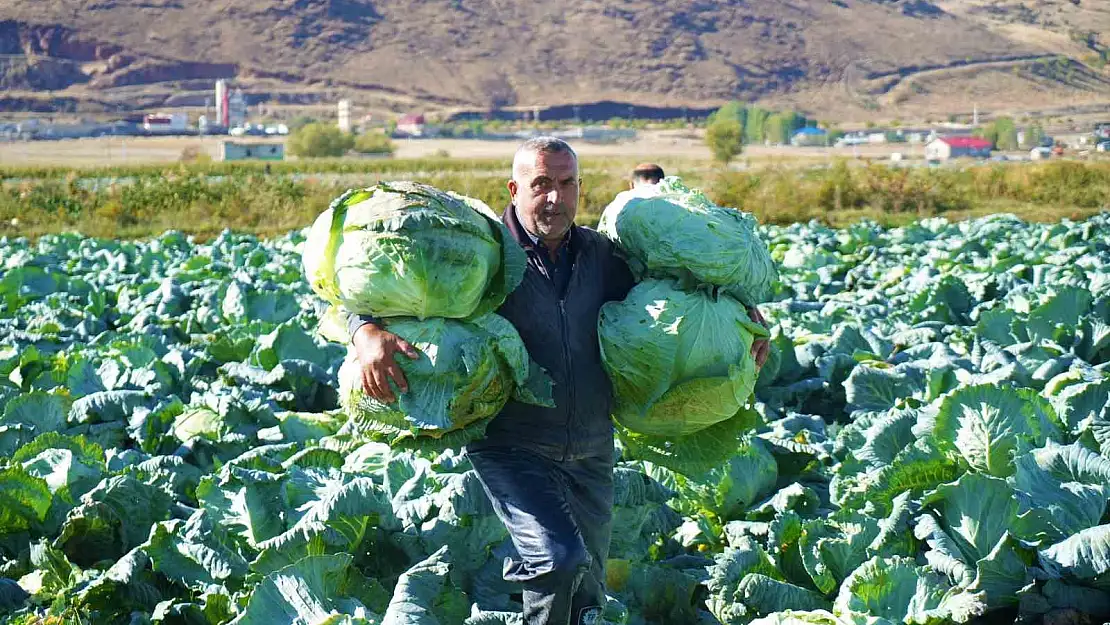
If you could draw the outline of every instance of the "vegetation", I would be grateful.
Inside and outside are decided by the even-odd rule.
[[[355,146],[356,140],[354,135],[342,131],[334,125],[326,123],[309,123],[291,133],[287,143],[288,148],[291,154],[301,157],[338,157],[344,155]]]
[[[626,363],[605,348],[621,445],[613,475],[613,533],[607,559],[605,625],[932,623],[1099,623],[1110,617],[1104,590],[1110,570],[1106,405],[1110,405],[1110,308],[1104,295],[1110,260],[1107,214],[1081,223],[1028,224],[1003,216],[950,223],[929,219],[895,230],[864,223],[836,231],[817,224],[762,226],[759,239],[700,258],[698,237],[647,276],[689,272],[689,292],[649,276],[624,301],[605,304],[599,332],[603,346],[619,338]],[[331,324],[304,274],[304,233],[266,239],[228,232],[203,245],[167,231],[147,241],[93,240],[76,235],[2,241],[6,271],[0,284],[0,620],[1,625],[350,625],[503,624],[520,622],[520,584],[502,582],[502,557],[511,543],[459,446],[482,427],[472,423],[434,438],[407,436],[438,405],[453,411],[504,400],[507,369],[518,379],[534,370],[511,324],[493,315],[462,320],[393,318],[386,323],[422,353],[402,361],[411,386],[395,403],[369,405],[374,422],[350,407],[356,361],[346,359],[346,331],[330,344],[316,334]],[[769,358],[756,374],[750,364],[748,330],[758,330],[737,300],[731,272],[758,244],[778,275],[756,299],[771,327]],[[521,277],[493,284],[499,300]],[[643,263],[651,246],[622,249]],[[482,387],[478,401],[446,401]],[[628,395],[642,379],[660,390]],[[634,402],[664,396],[643,414]],[[538,382],[516,390],[529,394],[551,387]],[[720,389],[724,366],[737,385]]]
[[[706,131],[706,142],[717,162],[726,165],[743,151],[743,128],[740,122],[732,118],[719,117],[709,124]]]
[[[977,131],[978,135],[992,142],[994,149],[998,150],[1011,151],[1019,149],[1020,146],[1018,140],[1017,129],[1013,119],[1008,117],[1002,117],[985,126]]]
[[[1021,147],[1025,149],[1030,149],[1034,147],[1040,146],[1046,135],[1043,127],[1039,124],[1034,124],[1026,128],[1025,133],[1023,138],[1024,140]]]
[[[755,106],[747,106],[735,100],[720,107],[708,120],[709,127],[716,121],[724,119],[734,120],[742,127],[744,144],[761,144],[768,142],[775,144],[788,144],[796,131],[804,127],[817,124],[816,120],[811,120],[793,111],[771,111]]]
[[[0,236],[32,236],[71,230],[102,237],[145,237],[173,228],[208,238],[226,229],[272,235],[307,226],[343,190],[385,180],[412,179],[476,197],[498,210],[509,201],[503,178],[509,161],[407,160],[329,160],[274,163],[269,176],[258,163],[208,163],[93,170],[85,179],[62,170],[22,168],[0,171]],[[785,224],[814,219],[834,226],[869,218],[890,225],[907,223],[919,217],[937,215],[960,218],[997,212],[1012,212],[1032,221],[1053,221],[1063,217],[1079,218],[1105,209],[1110,192],[1110,163],[1050,162],[1038,164],[975,166],[960,169],[894,168],[881,165],[856,166],[845,160],[826,167],[806,170],[772,167],[742,171],[718,171],[690,161],[670,168],[692,186],[702,188],[716,203],[752,211],[762,222]],[[585,160],[579,222],[592,226],[609,201],[625,187],[629,163]]]
[[[371,132],[362,134],[357,136],[354,141],[353,151],[364,154],[392,154],[395,150],[395,146],[388,136],[384,134]]]

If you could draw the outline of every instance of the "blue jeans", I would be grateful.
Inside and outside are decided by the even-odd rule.
[[[525,625],[578,625],[597,621],[605,604],[604,567],[609,548],[613,501],[613,457],[558,461],[518,448],[487,447],[467,454],[498,516],[506,527],[520,557],[517,561],[505,560],[504,579],[523,584],[523,618]]]

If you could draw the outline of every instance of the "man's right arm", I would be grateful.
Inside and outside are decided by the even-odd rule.
[[[401,392],[407,392],[408,388],[406,379],[395,358],[398,351],[413,360],[419,358],[419,354],[413,346],[403,339],[383,329],[379,320],[370,316],[349,314],[347,324],[359,363],[363,389],[366,394],[384,403],[393,403],[396,398],[390,383],[391,379]]]

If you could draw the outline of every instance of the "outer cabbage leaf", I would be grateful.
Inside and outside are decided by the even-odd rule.
[[[879,521],[861,514],[842,511],[830,519],[809,521],[804,524],[799,543],[799,550],[803,563],[813,582],[822,593],[829,595],[835,591],[843,580],[869,557],[869,547],[879,537],[880,531]]]
[[[1065,577],[1087,581],[1104,578],[1105,573],[1110,572],[1110,525],[1099,525],[1079,532],[1039,552],[1039,560],[1042,568],[1055,577]]]
[[[462,593],[452,589],[448,580],[450,569],[448,550],[445,546],[425,560],[415,565],[400,577],[391,600],[382,621],[382,625],[444,625],[463,621],[469,612],[469,605]]]
[[[625,458],[645,460],[692,478],[700,480],[709,472],[722,466],[736,451],[740,436],[761,423],[760,415],[751,409],[742,409],[731,418],[689,435],[677,437],[648,436],[631,432],[618,424],[617,431],[624,446]]]
[[[310,556],[264,577],[254,590],[243,612],[228,625],[319,625],[325,623],[344,623],[369,625],[369,614],[364,605],[350,594],[360,575],[351,565],[352,556],[345,555],[332,555]],[[342,619],[344,615],[355,619]]]
[[[44,479],[31,475],[21,467],[15,466],[0,470],[0,536],[27,530],[43,522],[51,506],[52,498],[50,487]]]
[[[941,450],[960,456],[974,469],[1004,478],[1014,472],[1014,455],[1020,441],[1035,446],[1043,445],[1048,438],[1058,439],[1060,434],[1056,421],[1056,415],[1049,403],[1030,389],[1016,389],[988,384],[960,388],[941,399],[936,417],[933,438]]]
[[[716,206],[700,191],[686,187],[677,177],[668,177],[660,183],[621,193],[605,208],[597,229],[614,241],[629,258],[631,267],[638,278],[672,276],[698,284],[718,285],[748,306],[766,301],[771,293],[771,286],[777,277],[770,253],[756,231],[757,223],[751,215],[738,210]]]
[[[1056,542],[1100,523],[1107,504],[1107,491],[1110,486],[1110,461],[1075,443],[1064,447],[1049,440],[1045,447],[1020,456],[1017,460],[1017,471],[1011,479],[1014,485],[1022,494],[1023,511],[1028,521],[1025,525],[1031,531],[1021,537],[1031,540]]]
[[[951,622],[964,623],[984,613],[986,607],[982,593],[966,593],[952,588],[943,577],[923,567],[917,567],[910,558],[895,557],[886,559],[872,558],[850,574],[841,587],[835,603],[834,612],[842,616],[877,616],[894,622],[927,624]]]
[[[958,544],[961,551],[973,562],[986,557],[994,547],[1017,522],[1018,503],[1012,487],[1003,480],[979,474],[964,474],[954,483],[941,485],[923,499],[923,506],[936,510],[944,527]]]

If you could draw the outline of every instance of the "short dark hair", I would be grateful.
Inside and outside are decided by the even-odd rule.
[[[653,183],[659,183],[665,176],[663,169],[659,165],[652,163],[642,163],[634,168],[632,172],[632,178],[634,181],[638,180]]]

